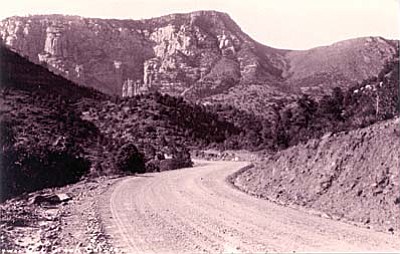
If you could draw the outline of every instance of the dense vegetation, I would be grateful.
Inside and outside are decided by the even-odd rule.
[[[78,181],[84,174],[88,172],[90,166],[90,162],[78,154],[79,148],[73,147],[69,144],[63,147],[57,146],[44,145],[43,142],[34,146],[30,146],[18,144],[17,146],[13,145],[16,143],[14,132],[11,123],[6,121],[2,121],[1,126],[2,148],[0,152],[0,158],[1,178],[0,182],[1,200],[9,197],[13,195],[31,191],[47,187],[60,186]]]
[[[86,111],[82,112],[84,119],[95,124],[104,136],[111,137],[115,142],[115,147],[110,148],[114,150],[126,144],[133,143],[144,155],[144,160],[146,164],[146,171],[159,171],[187,166],[191,166],[189,149],[196,148],[203,148],[215,144],[221,143],[229,137],[239,132],[233,124],[223,120],[219,120],[217,115],[210,113],[203,107],[187,103],[181,98],[177,98],[157,93],[153,93],[145,95],[122,99],[118,97],[112,99],[99,102]],[[161,162],[160,159],[169,158],[168,162]]]
[[[398,114],[399,74],[399,61],[397,59],[388,63],[378,76],[364,81],[360,83],[344,92],[339,88],[335,88],[330,96],[324,96],[321,100],[317,101],[305,95],[297,100],[295,107],[282,109],[279,113],[279,127],[284,136],[282,142],[285,147],[290,146],[302,141],[305,141],[311,138],[319,137],[325,133],[330,132],[347,131],[368,126],[378,121],[384,120],[392,118]]]
[[[77,181],[90,170],[91,163],[87,156],[87,148],[93,146],[99,136],[99,132],[95,126],[89,122],[82,120],[79,115],[79,107],[74,105],[79,102],[85,102],[90,103],[95,100],[104,99],[105,96],[91,89],[80,87],[60,77],[49,72],[41,66],[35,65],[3,47],[0,50],[1,87],[0,94],[1,116],[0,114],[1,144],[0,156],[1,164],[1,200],[13,195],[46,187],[58,186]]]

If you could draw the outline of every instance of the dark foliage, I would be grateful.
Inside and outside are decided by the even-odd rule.
[[[127,172],[138,173],[142,173],[146,172],[145,168],[145,164],[143,156],[136,147],[132,144],[129,144],[122,146],[117,156],[117,166],[120,171]]]
[[[17,194],[33,191],[47,187],[60,186],[78,181],[83,175],[89,171],[90,165],[89,161],[73,153],[77,149],[71,149],[71,145],[67,146],[62,150],[55,147],[51,149],[49,146],[41,147],[37,145],[28,147],[14,147],[15,139],[11,123],[7,122],[0,122],[1,127],[2,147],[0,154],[1,181],[0,188],[0,201]]]
[[[145,172],[154,172],[192,166],[189,149],[194,148],[199,149],[222,144],[228,137],[238,133],[238,129],[231,123],[222,119],[202,106],[188,103],[181,98],[177,98],[156,93],[129,98],[116,98],[98,103],[87,112],[86,118],[95,124],[104,136],[113,137],[110,142],[115,144],[111,150],[120,147],[125,144],[134,144],[144,156]]]
[[[52,73],[40,66],[31,63],[27,60],[1,46],[0,51],[1,84],[0,89],[0,102],[1,108],[0,117],[1,139],[0,169],[1,181],[1,200],[22,193],[36,190],[47,187],[59,186],[78,181],[83,175],[88,173],[90,169],[101,157],[94,155],[101,153],[105,146],[106,141],[94,124],[81,118],[81,111],[100,99],[107,99],[108,97],[92,89],[78,86]]]

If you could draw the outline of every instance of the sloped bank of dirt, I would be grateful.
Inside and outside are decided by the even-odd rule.
[[[318,211],[330,218],[354,222],[376,230],[397,233],[400,229],[400,192],[399,187],[400,136],[399,119],[379,123],[369,127],[346,133],[328,134],[320,139],[311,141],[288,149],[254,163],[255,167],[238,173],[232,181],[235,186],[248,193],[286,205],[302,206],[313,211]]]

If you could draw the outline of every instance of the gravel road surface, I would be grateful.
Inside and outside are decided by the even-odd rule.
[[[120,250],[127,253],[221,253],[309,252],[314,251],[357,252],[394,252],[400,250],[400,240],[394,235],[377,232],[309,214],[305,212],[282,206],[250,196],[234,188],[224,179],[228,176],[248,164],[244,162],[213,162],[197,161],[194,168],[130,177],[118,182],[102,199],[101,217],[105,226],[104,230],[110,237],[111,243]]]

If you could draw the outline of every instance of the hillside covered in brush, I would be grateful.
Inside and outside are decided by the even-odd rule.
[[[56,75],[39,65],[34,64],[4,47],[0,47],[1,74],[1,126],[1,198],[3,199],[15,194],[51,186],[57,186],[77,181],[83,176],[91,176],[116,173],[124,171],[139,172],[167,170],[191,165],[188,143],[201,146],[220,142],[237,131],[232,124],[218,120],[216,115],[210,114],[200,107],[188,104],[179,99],[157,94],[123,100],[105,95],[92,89],[76,85],[60,76]],[[166,160],[165,154],[171,159]]]
[[[386,63],[377,76],[364,80],[345,89],[338,87],[334,88],[330,94],[316,99],[307,94],[303,94],[291,102],[285,99],[276,101],[271,107],[271,113],[266,117],[248,113],[237,109],[231,106],[218,105],[210,106],[210,110],[226,120],[232,121],[241,131],[240,135],[233,136],[225,142],[225,149],[243,149],[257,150],[268,149],[274,151],[292,146],[313,138],[318,138],[329,132],[347,131],[365,127],[379,121],[391,119],[399,114],[399,61],[397,55],[395,59]]]

